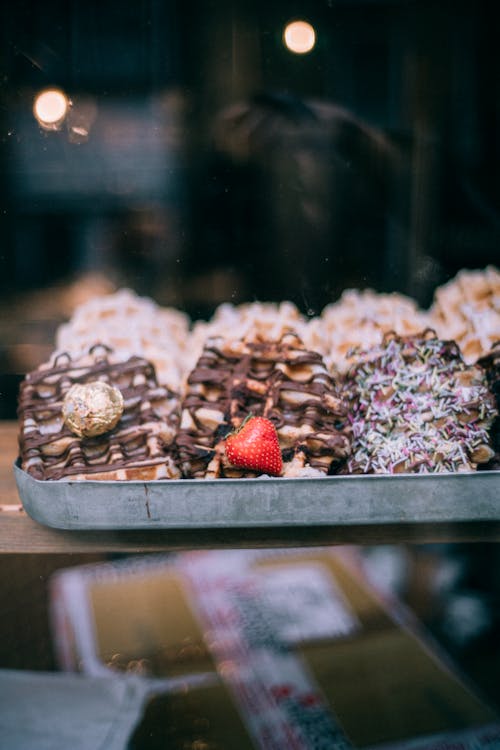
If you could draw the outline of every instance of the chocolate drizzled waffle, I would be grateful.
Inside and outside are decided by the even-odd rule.
[[[51,360],[26,376],[20,387],[18,415],[20,420],[19,446],[22,468],[37,479],[56,480],[62,479],[149,480],[181,477],[174,458],[173,439],[178,423],[178,396],[158,384],[154,368],[151,363],[141,357],[134,356],[124,360],[117,357],[107,347],[95,346],[85,355],[73,358],[67,353],[57,353]],[[115,428],[98,437],[80,438],[74,435],[63,421],[62,405],[66,392],[75,383],[88,383],[97,380],[108,383],[121,391],[124,401],[123,415]]]
[[[219,337],[209,339],[196,366],[188,377],[186,394],[181,408],[181,424],[177,439],[182,470],[186,477],[203,478],[256,476],[252,472],[231,467],[224,454],[224,438],[232,430],[238,427],[249,413],[269,418],[276,427],[284,461],[284,476],[318,476],[335,472],[350,453],[350,427],[347,421],[347,408],[320,355],[306,349],[296,334],[286,333],[277,342],[254,338],[232,341]]]
[[[357,355],[356,363],[347,373],[346,392],[352,407],[351,416],[353,424],[353,451],[347,465],[347,473],[380,473],[469,471],[490,460],[493,454],[490,444],[489,429],[496,413],[493,398],[489,390],[484,373],[479,366],[468,366],[463,360],[458,347],[453,341],[441,341],[431,329],[421,335],[404,337],[387,334],[381,344]]]

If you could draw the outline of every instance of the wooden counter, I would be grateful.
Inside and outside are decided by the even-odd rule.
[[[17,491],[12,469],[17,453],[17,423],[0,421],[0,553],[55,553],[144,552],[204,548],[292,546],[312,546],[326,544],[378,544],[481,541],[495,542],[500,540],[500,522],[475,522],[362,526],[348,527],[328,526],[305,528],[293,528],[192,530],[134,531],[119,532],[65,531],[45,527],[32,520],[23,510]]]

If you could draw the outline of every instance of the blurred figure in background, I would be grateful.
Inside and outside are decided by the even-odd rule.
[[[394,199],[396,195],[407,194],[408,161],[401,149],[380,131],[364,124],[347,111],[330,103],[299,99],[286,94],[264,93],[223,110],[214,122],[214,159],[205,166],[206,174],[198,180],[199,190],[195,203],[199,223],[194,245],[199,272],[215,264],[239,267],[245,288],[236,292],[243,299],[292,300],[305,312],[315,315],[347,287],[372,286],[382,291],[388,281],[387,233],[389,217],[406,227],[406,211]],[[207,249],[205,255],[199,250],[203,243]]]

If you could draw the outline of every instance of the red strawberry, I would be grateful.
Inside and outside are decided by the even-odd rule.
[[[245,420],[239,429],[226,438],[225,452],[228,460],[234,466],[273,475],[280,475],[283,467],[277,432],[273,423],[268,418],[251,416]]]

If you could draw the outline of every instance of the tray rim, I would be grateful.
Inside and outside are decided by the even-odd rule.
[[[135,529],[219,529],[333,526],[373,526],[390,524],[455,523],[474,521],[500,521],[500,470],[425,474],[397,474],[329,476],[314,478],[261,477],[245,479],[190,479],[145,481],[137,480],[66,480],[56,481],[35,479],[20,467],[19,458],[14,462],[14,473],[20,499],[28,515],[41,524],[67,530],[104,530],[129,531]],[[200,500],[215,505],[214,519],[197,519],[197,512],[207,510],[200,505]],[[397,496],[403,489],[410,492],[410,502],[420,503],[417,513],[411,514],[404,498]],[[94,519],[88,514],[90,497],[101,516]],[[100,506],[92,495],[102,497],[107,506]],[[283,516],[273,517],[273,511],[282,508]],[[118,511],[124,508],[129,511],[128,519]],[[307,513],[307,498],[312,504],[312,513]],[[391,514],[391,501],[400,509]],[[138,517],[130,517],[130,505]],[[481,487],[484,495],[477,497]],[[297,495],[290,500],[286,494]],[[47,493],[54,495],[49,502]],[[303,492],[304,487],[310,488],[308,493]],[[478,502],[470,502],[470,495]]]
[[[121,486],[126,485],[144,485],[183,486],[189,483],[197,483],[201,485],[221,485],[263,482],[294,482],[304,482],[309,484],[313,482],[364,481],[397,480],[403,478],[420,481],[438,480],[464,478],[479,477],[493,476],[500,477],[500,469],[468,471],[446,472],[413,473],[409,472],[376,474],[346,474],[312,477],[283,477],[264,475],[259,477],[206,479],[198,478],[165,479],[149,480],[95,480],[91,479],[73,480],[69,477],[58,480],[51,480],[37,479],[21,468],[21,460],[18,455],[13,464],[13,469],[29,478],[32,482],[42,485],[68,484],[85,486],[90,485],[100,486],[105,485]]]

